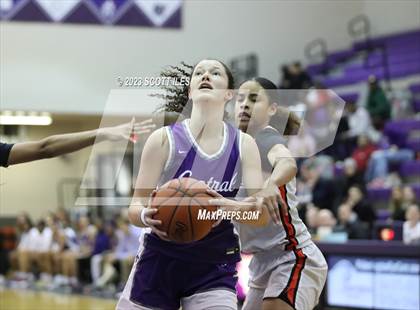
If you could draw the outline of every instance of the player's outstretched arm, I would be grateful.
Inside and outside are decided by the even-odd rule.
[[[220,195],[216,192],[208,189],[208,193],[216,198],[209,201],[210,204],[219,205],[222,209],[238,211],[259,211],[259,216],[257,220],[238,220],[238,222],[255,226],[263,226],[267,224],[269,220],[269,215],[267,207],[264,205],[265,201],[255,196],[260,191],[263,186],[263,182],[261,166],[260,154],[255,141],[250,135],[242,133],[242,143],[241,147],[242,161],[242,172],[243,176],[242,180],[249,196],[242,201],[237,201],[225,198]]]
[[[255,195],[271,202],[268,208],[270,214],[272,218],[276,223],[280,223],[280,211],[277,204],[283,204],[285,203],[280,195],[279,188],[289,182],[296,176],[297,170],[297,165],[289,150],[284,145],[278,144],[272,147],[267,156],[270,163],[273,168],[272,174],[270,176],[265,182],[264,188]]]
[[[150,202],[150,197],[157,185],[163,171],[169,152],[169,146],[165,128],[160,128],[151,134],[151,135],[146,142],[141,157],[140,166],[133,198],[129,207],[129,218],[131,223],[136,226],[143,227],[149,227],[163,239],[166,239],[166,233],[157,229],[156,226],[162,224],[161,221],[155,220],[151,217],[158,211],[153,206],[149,206]]]
[[[10,152],[8,160],[8,165],[16,164],[54,157],[80,150],[86,147],[93,145],[95,141],[100,142],[108,140],[115,141],[122,139],[129,140],[132,133],[139,134],[149,133],[154,127],[150,120],[140,123],[135,123],[134,118],[131,122],[113,127],[99,128],[101,129],[73,133],[56,135],[50,136],[38,141],[18,143],[13,146]]]

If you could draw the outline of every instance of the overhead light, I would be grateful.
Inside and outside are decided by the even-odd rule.
[[[42,126],[46,126],[52,124],[52,118],[50,113],[45,112],[39,113],[33,112],[27,113],[20,111],[13,113],[9,111],[4,111],[0,116],[0,125],[25,125]]]

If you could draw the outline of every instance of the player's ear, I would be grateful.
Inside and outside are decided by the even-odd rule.
[[[278,104],[274,102],[270,104],[268,112],[270,117],[271,117],[277,113],[278,105]]]
[[[234,91],[230,89],[229,88],[226,92],[225,96],[224,100],[225,98],[225,102],[232,100],[234,96]]]

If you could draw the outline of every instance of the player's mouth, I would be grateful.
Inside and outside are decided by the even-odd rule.
[[[238,114],[238,119],[239,117],[240,121],[249,121],[251,117],[250,114],[249,114],[245,112],[242,112]]]
[[[204,82],[199,85],[199,90],[208,89],[212,90],[213,88],[211,84],[206,82]]]

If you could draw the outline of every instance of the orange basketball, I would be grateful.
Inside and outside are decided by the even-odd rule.
[[[162,221],[162,224],[156,228],[166,232],[170,240],[179,243],[186,243],[196,241],[205,237],[210,232],[213,224],[217,221],[213,220],[199,219],[199,210],[205,210],[209,212],[217,211],[217,207],[208,205],[208,200],[212,198],[206,191],[208,186],[202,181],[199,181],[192,178],[182,178],[171,180],[159,188],[154,194],[151,202],[152,206],[158,209],[158,211],[153,218]]]

